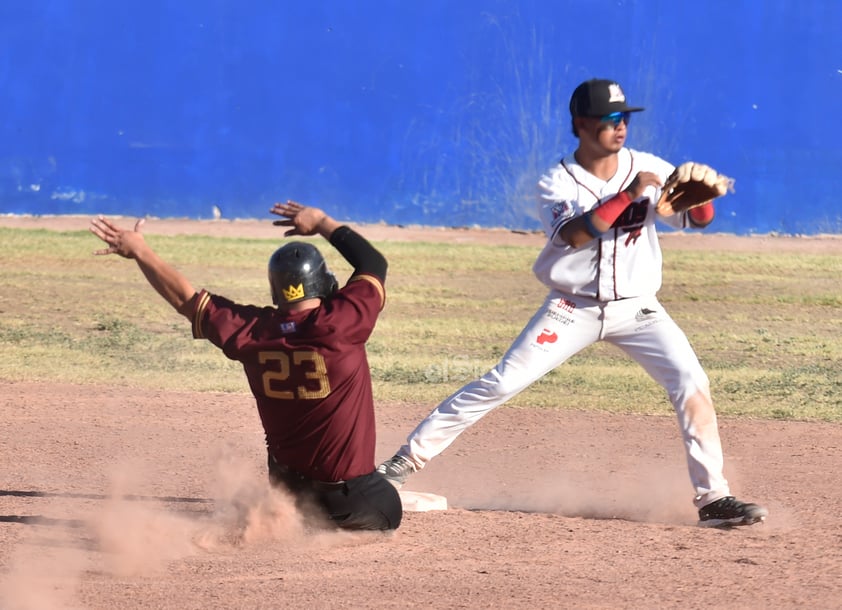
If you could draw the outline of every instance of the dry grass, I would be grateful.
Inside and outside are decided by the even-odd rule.
[[[0,228],[0,340],[3,352],[0,380],[107,382],[139,387],[232,392],[248,392],[239,364],[226,360],[211,345],[191,340],[187,323],[152,292],[132,262],[112,257],[91,257],[98,241],[88,233]],[[842,356],[842,297],[838,288],[842,262],[838,256],[819,254],[666,251],[665,282],[660,298],[689,336],[711,378],[719,413],[766,418],[842,421],[842,380],[839,373]],[[534,247],[384,242],[377,244],[390,261],[388,303],[368,348],[379,399],[434,404],[493,365],[542,301],[545,290],[531,275]],[[641,413],[665,413],[670,408],[662,392],[637,365],[610,346],[597,343],[514,399],[513,404],[543,407],[567,407]],[[200,285],[240,301],[268,303],[268,289],[263,267],[277,240],[187,236],[148,236],[159,252]],[[340,278],[348,275],[348,265],[329,248],[324,251]]]

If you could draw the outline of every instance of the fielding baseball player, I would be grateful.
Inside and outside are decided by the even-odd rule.
[[[662,256],[655,227],[656,218],[675,228],[704,228],[714,219],[713,195],[725,193],[721,188],[689,209],[672,208],[670,201],[681,197],[673,188],[681,174],[714,178],[707,181],[722,183],[721,176],[703,164],[686,164],[680,172],[664,159],[624,147],[631,115],[644,109],[628,106],[619,83],[595,79],[582,83],[574,92],[570,101],[573,131],[579,140],[578,148],[543,176],[539,183],[539,213],[548,241],[532,267],[536,277],[550,289],[547,298],[493,370],[444,399],[414,430],[396,454],[377,469],[398,488],[415,471],[446,449],[466,428],[589,345],[602,340],[614,344],[639,363],[665,389],[677,415],[701,526],[745,525],[764,520],[768,511],[759,506],[734,499],[723,473],[723,454],[707,377],[687,339],[656,297],[662,281]]]
[[[315,501],[334,524],[345,529],[390,530],[398,527],[402,517],[401,501],[396,489],[374,471],[375,425],[371,378],[364,347],[385,301],[384,285],[388,261],[360,235],[317,209],[290,202],[275,205],[272,212],[285,218],[274,224],[291,227],[285,235],[322,235],[355,268],[347,284],[340,289],[317,248],[307,242],[290,242],[276,250],[269,259],[268,274],[275,308],[241,305],[203,290],[197,292],[183,275],[156,255],[139,232],[141,220],[132,231],[121,229],[103,216],[92,221],[91,231],[110,246],[95,254],[115,254],[134,259],[149,282],[178,312],[192,322],[193,337],[206,339],[221,349],[228,358],[241,362],[255,400],[266,438],[270,482],[287,487],[305,507]]]

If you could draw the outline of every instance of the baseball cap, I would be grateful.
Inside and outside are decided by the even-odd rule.
[[[591,79],[580,84],[573,92],[570,102],[570,110],[572,117],[598,117],[617,112],[637,112],[645,109],[641,107],[629,107],[626,102],[626,97],[620,85],[614,81],[602,79]]]

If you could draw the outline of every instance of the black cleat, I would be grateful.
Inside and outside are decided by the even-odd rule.
[[[407,479],[415,470],[414,466],[410,460],[397,453],[396,455],[379,465],[376,470],[380,474],[390,482],[395,488],[400,489]]]
[[[699,509],[699,525],[703,527],[726,527],[748,525],[764,521],[768,514],[768,510],[756,504],[742,502],[731,496],[726,496]]]

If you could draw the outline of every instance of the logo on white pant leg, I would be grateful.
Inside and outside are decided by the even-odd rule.
[[[635,320],[643,323],[636,327],[633,331],[638,332],[661,321],[657,316],[658,311],[644,307],[635,314]]]
[[[576,307],[575,302],[569,300],[564,298],[560,298],[556,304],[556,308],[572,313]]]
[[[645,307],[642,308],[636,313],[635,318],[638,321],[643,321],[649,317],[653,314],[657,313],[657,311]]]
[[[530,343],[530,349],[545,353],[549,353],[552,345],[558,341],[558,334],[554,331],[544,327]]]
[[[565,326],[567,326],[574,323],[574,318],[568,314],[573,312],[576,307],[575,303],[569,300],[561,298],[554,306],[548,307],[545,312],[545,316],[558,324]]]

